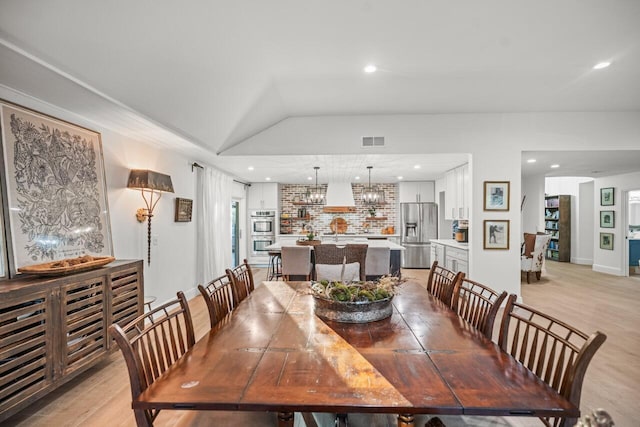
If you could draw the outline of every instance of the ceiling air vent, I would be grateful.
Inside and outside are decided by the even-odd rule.
[[[380,136],[376,137],[362,137],[362,147],[364,148],[379,147],[383,147],[384,145],[384,137]]]

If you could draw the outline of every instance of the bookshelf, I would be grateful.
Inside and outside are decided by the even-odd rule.
[[[545,231],[552,236],[546,254],[546,258],[552,260],[562,262],[569,262],[571,254],[571,195],[556,195],[554,196],[545,196]]]

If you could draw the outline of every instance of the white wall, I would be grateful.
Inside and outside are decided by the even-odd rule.
[[[175,197],[195,199],[195,173],[191,172],[190,160],[178,153],[157,148],[95,125],[78,116],[32,98],[21,95],[0,86],[0,98],[100,132],[103,150],[114,255],[118,259],[144,259],[145,295],[156,295],[158,303],[174,297],[177,291],[182,290],[193,294],[197,285],[195,281],[195,223],[195,217],[198,213],[194,211],[194,221],[186,223],[174,222]],[[175,193],[164,194],[156,207],[152,221],[152,235],[157,239],[157,246],[152,246],[151,264],[147,266],[147,222],[139,223],[135,218],[135,210],[145,206],[140,193],[126,188],[129,171],[133,168],[151,169],[171,176]]]
[[[389,144],[384,149],[386,153],[466,153],[471,155],[472,209],[470,220],[470,277],[498,289],[520,294],[520,274],[519,267],[521,218],[519,208],[521,193],[521,152],[535,150],[599,150],[605,140],[608,149],[637,150],[640,139],[640,112],[583,113],[456,114],[328,116],[291,117],[281,121],[228,150],[226,154],[253,155],[362,153],[358,142],[364,134],[385,135]],[[15,92],[0,87],[0,96],[102,132],[104,145],[112,144],[113,148],[106,150],[111,209],[118,257],[144,257],[143,227],[129,221],[139,203],[122,189],[131,162],[174,175],[177,183],[177,196],[186,197],[194,194],[194,182],[187,159],[174,152],[152,148],[133,148],[139,143],[128,137],[117,135],[92,123],[84,123],[74,113],[60,110],[25,96],[14,96]],[[149,289],[163,299],[177,290],[194,287],[194,231],[192,225],[177,225],[160,212],[153,222],[159,238],[158,251],[168,249],[169,254],[157,254],[158,263],[146,268]],[[511,181],[511,211],[494,214],[482,211],[482,189],[484,180]],[[484,219],[506,219],[510,221],[510,249],[505,251],[483,250],[482,227]],[[48,96],[58,96],[62,86],[48,92],[28,79],[16,79],[25,92],[40,90]],[[73,98],[78,104],[77,110],[91,112],[92,98]],[[617,270],[607,256],[600,256],[601,265]],[[163,200],[159,210],[171,212],[171,207]],[[305,144],[299,144],[300,135],[305,135]],[[185,231],[177,236],[175,230]]]
[[[587,242],[583,239],[579,239],[580,233],[580,219],[578,206],[580,205],[579,194],[580,196],[580,184],[594,180],[592,178],[584,177],[547,177],[545,180],[545,193],[548,195],[571,195],[571,248],[570,259],[573,263],[578,257],[579,247],[581,243],[591,244],[591,241]]]
[[[545,177],[545,192],[549,195],[570,195],[578,197],[580,184],[586,182],[593,181],[593,178],[587,177]]]
[[[603,141],[607,141],[607,149],[637,150],[640,139],[640,112],[593,113],[456,114],[320,116],[289,117],[228,150],[227,154],[253,155],[362,153],[357,141],[365,134],[384,135],[389,144],[384,148],[384,153],[467,153],[471,154],[472,204],[473,208],[470,220],[470,252],[469,275],[472,279],[483,281],[498,290],[520,293],[520,245],[521,155],[522,151],[541,150],[601,150]],[[511,181],[511,210],[506,213],[492,214],[482,211],[482,187],[485,180]],[[509,219],[511,224],[510,247],[509,251],[483,250],[482,227],[484,219]],[[300,135],[305,135],[305,144],[295,144]]]
[[[593,265],[593,242],[596,237],[594,219],[594,180],[579,183],[579,195],[577,199],[576,219],[578,232],[576,236],[575,251],[575,256],[572,256],[571,262],[578,264]]]
[[[594,253],[593,260],[593,269],[600,272],[624,276],[628,275],[628,261],[625,256],[626,251],[624,249],[627,244],[625,237],[628,231],[624,229],[624,218],[626,218],[626,212],[622,213],[626,204],[622,202],[622,193],[626,191],[637,190],[640,180],[640,172],[628,174],[619,175],[603,178],[599,178],[594,181],[594,209],[593,218],[596,232],[593,249]],[[615,217],[615,227],[603,229],[599,227],[599,216],[601,210],[613,210]],[[600,189],[614,187],[614,206],[600,206]],[[613,246],[614,250],[604,250],[599,248],[599,234],[603,232],[609,232],[614,234]]]
[[[541,175],[527,177],[522,179],[522,197],[526,196],[522,212],[522,220],[520,234],[522,240],[524,232],[531,233],[544,232],[544,209],[545,177]]]
[[[519,203],[521,199],[521,151],[517,149],[502,149],[499,156],[499,167],[496,167],[496,156],[493,150],[480,150],[473,153],[469,168],[472,200],[471,205],[469,247],[469,277],[499,291],[505,290],[509,293],[520,295],[520,216]],[[499,212],[483,211],[483,193],[484,181],[503,181],[510,180],[510,210],[506,212]],[[483,238],[483,226],[485,220],[509,220],[509,250],[490,250],[484,249]]]

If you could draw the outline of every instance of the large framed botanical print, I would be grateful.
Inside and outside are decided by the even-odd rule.
[[[100,133],[0,100],[0,134],[2,142],[4,167],[4,206],[8,222],[5,226],[10,237],[12,270],[25,266],[84,255],[109,256],[113,254],[101,140]]]

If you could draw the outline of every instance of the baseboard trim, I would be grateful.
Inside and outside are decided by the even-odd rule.
[[[593,263],[593,259],[591,258],[571,258],[571,263],[582,265],[592,265]]]
[[[618,276],[625,276],[624,272],[619,269],[613,268],[608,266],[593,264],[592,269],[593,271]]]

